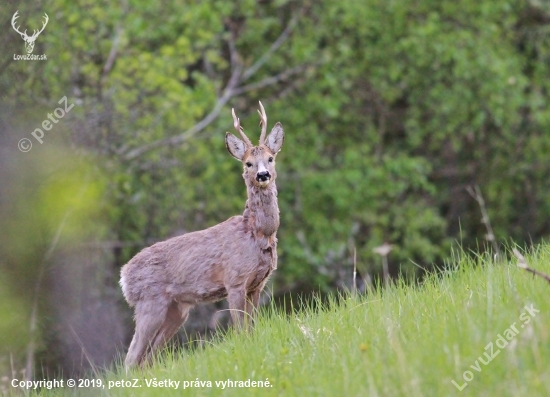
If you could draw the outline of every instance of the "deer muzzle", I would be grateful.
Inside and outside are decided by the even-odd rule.
[[[257,173],[256,178],[257,181],[261,183],[264,182],[268,182],[271,177],[270,173],[266,170],[267,171],[262,171]]]

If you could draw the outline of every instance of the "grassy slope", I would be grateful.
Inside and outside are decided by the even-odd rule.
[[[456,269],[440,276],[430,278],[421,286],[394,285],[382,294],[372,294],[365,298],[354,298],[320,311],[306,311],[290,318],[273,312],[262,315],[252,335],[229,334],[204,349],[173,358],[169,355],[143,374],[137,372],[126,376],[123,371],[106,375],[103,382],[132,378],[140,379],[141,389],[120,388],[103,390],[103,394],[115,396],[154,395],[173,395],[347,396],[550,396],[550,285],[545,281],[517,268],[514,263],[494,265],[489,259],[479,258],[475,267],[470,259],[462,258],[455,261]],[[481,373],[471,368],[489,342],[493,342],[515,322],[519,333],[487,366],[480,363]],[[144,379],[209,380],[213,382],[213,388],[194,388],[174,391],[146,387]],[[214,380],[248,380],[270,380],[272,388],[236,388],[216,389]],[[532,267],[550,274],[550,246],[540,246],[527,260]],[[520,316],[525,306],[531,304],[540,311],[523,329]],[[451,382],[453,378],[460,386],[464,383],[462,373],[471,370],[474,378],[461,393]],[[98,395],[100,390],[80,389],[81,395]],[[66,394],[73,395],[74,390],[65,389]]]

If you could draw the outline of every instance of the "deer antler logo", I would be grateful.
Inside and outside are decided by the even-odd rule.
[[[11,21],[13,29],[18,33],[19,33],[25,42],[25,48],[28,54],[32,54],[34,47],[35,41],[40,33],[44,30],[49,20],[48,16],[45,12],[44,18],[45,20],[42,27],[39,31],[35,30],[34,31],[32,36],[28,36],[26,33],[26,29],[24,32],[19,31],[19,27],[16,26],[16,20],[19,16],[17,11],[13,16]]]

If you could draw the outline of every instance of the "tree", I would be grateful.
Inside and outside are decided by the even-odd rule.
[[[223,132],[231,128],[230,108],[235,106],[247,131],[254,131],[256,102],[262,99],[271,122],[282,121],[286,132],[285,148],[279,157],[278,182],[282,223],[279,232],[279,266],[274,286],[275,292],[292,288],[327,289],[349,285],[355,248],[360,275],[379,277],[383,268],[373,249],[385,243],[393,244],[388,259],[391,275],[416,276],[431,266],[443,266],[453,241],[476,250],[486,234],[476,202],[467,194],[467,186],[480,186],[497,240],[536,241],[550,235],[549,133],[550,6],[530,0],[490,1],[358,1],[332,2],[270,1],[230,3],[218,0],[196,3],[181,1],[160,4],[125,0],[120,3],[52,0],[46,5],[21,5],[19,13],[32,28],[46,10],[51,20],[36,44],[35,53],[48,53],[48,62],[0,61],[0,124],[9,149],[38,124],[60,98],[66,95],[77,106],[47,141],[92,157],[96,175],[108,175],[104,194],[99,202],[106,224],[101,238],[110,241],[118,267],[144,246],[179,233],[206,228],[242,211],[245,194],[237,163],[224,151]],[[20,51],[23,43],[14,31],[4,30],[0,38],[8,53]],[[14,13],[13,4],[0,5],[6,16]]]

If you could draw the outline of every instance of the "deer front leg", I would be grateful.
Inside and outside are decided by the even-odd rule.
[[[245,311],[247,315],[247,319],[244,320],[248,330],[248,325],[252,324],[256,316],[258,309],[260,298],[261,289],[260,288],[248,293],[245,307]]]
[[[244,314],[245,316],[245,310],[246,290],[243,286],[242,288],[236,288],[228,289],[228,296],[227,298],[233,323],[238,330],[242,329]]]

